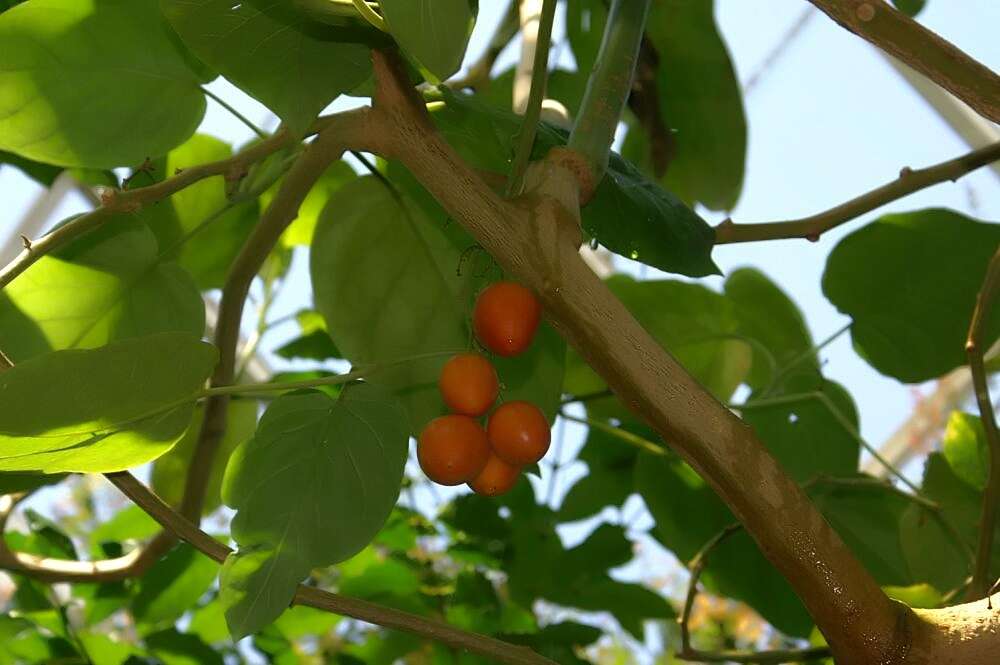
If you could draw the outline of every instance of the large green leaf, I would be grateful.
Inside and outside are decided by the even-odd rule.
[[[405,52],[438,80],[443,81],[458,71],[463,59],[474,21],[474,17],[468,0],[382,0],[379,5],[390,32]]]
[[[612,153],[606,175],[599,185],[591,201],[580,211],[583,230],[610,250],[663,270],[693,276],[702,276],[719,273],[710,256],[714,240],[713,231],[705,221],[668,191],[651,182],[626,160]],[[512,155],[512,140],[520,125],[521,119],[512,112],[483,103],[480,99],[458,94],[445,93],[445,105],[432,105],[432,118],[449,143],[471,164],[478,168],[501,173],[507,173]],[[532,157],[541,159],[552,147],[566,143],[566,134],[548,125],[541,124]]]
[[[288,3],[257,1],[233,2],[229,0],[159,0],[162,10],[184,42],[199,58],[246,92],[270,108],[296,133],[303,133],[315,117],[337,96],[352,89],[368,77],[371,71],[368,49],[364,45],[344,42],[347,35],[336,28],[309,20]]]
[[[260,421],[256,435],[237,449],[227,467],[223,489],[224,502],[237,510],[231,529],[240,550],[226,560],[221,577],[222,599],[231,633],[236,638],[255,632],[273,621],[290,603],[296,585],[315,567],[332,564],[350,557],[367,545],[385,522],[398,496],[408,449],[406,417],[398,403],[374,385],[358,384],[345,388],[337,402],[316,391],[281,396],[271,404]]]
[[[984,490],[988,480],[990,460],[990,453],[981,419],[970,414],[954,411],[949,418],[942,441],[942,449],[944,456],[955,475],[979,491]]]
[[[55,351],[23,362],[0,374],[0,392],[6,396],[0,414],[0,469],[5,471],[80,472],[105,472],[122,470],[150,461],[167,451],[182,434],[190,422],[194,396],[216,365],[216,349],[193,336],[180,333],[161,333],[117,342],[96,349]]]
[[[764,399],[757,402],[752,398],[748,401],[748,407],[741,410],[744,420],[752,425],[757,435],[781,464],[784,470],[798,482],[805,482],[822,475],[846,476],[856,472],[860,453],[857,413],[851,396],[840,384],[817,377],[809,379],[803,376],[801,383],[790,385],[802,390],[770,400]]]
[[[637,281],[625,275],[614,275],[607,280],[608,286],[655,339],[666,349],[697,379],[722,401],[728,400],[750,370],[752,359],[751,346],[738,331],[740,323],[735,309],[725,297],[700,285],[670,280]],[[575,395],[600,391],[607,386],[574,352],[569,357],[565,387],[566,391]],[[598,415],[622,418],[636,418],[621,407],[616,407],[618,401],[611,397],[589,402],[588,407]]]
[[[328,331],[339,350],[354,364],[385,363],[437,352],[460,351],[468,345],[465,302],[472,296],[470,286],[455,273],[460,251],[446,229],[426,217],[418,206],[396,199],[383,183],[372,177],[363,177],[344,186],[330,200],[315,233],[311,256],[311,272],[316,308],[326,320]],[[426,422],[444,410],[435,382],[447,356],[443,355],[399,364],[372,376],[370,380],[387,385],[398,391],[409,413],[413,431],[418,431]]]
[[[232,205],[226,196],[224,176],[215,176],[200,181],[174,194],[170,198],[145,207],[138,213],[155,233],[163,257],[175,260],[191,274],[202,289],[221,287],[231,264],[258,218],[258,208],[255,200]],[[216,138],[202,134],[197,134],[163,157],[152,162],[152,181],[161,181],[182,170],[205,163],[228,159],[232,154],[231,146]],[[133,180],[135,187],[149,184],[142,174],[137,174]]]
[[[205,318],[203,301],[189,275],[175,263],[161,258],[155,236],[146,225],[130,216],[120,216],[107,222],[104,226],[73,241],[52,255],[41,258],[6,288],[0,296],[0,346],[16,363],[53,350],[97,347],[113,341],[160,332],[177,331],[199,336],[204,332]]]
[[[982,493],[961,480],[952,470],[941,453],[933,453],[927,457],[921,489],[923,496],[935,502],[939,507],[939,513],[930,513],[923,507],[915,505],[908,508],[902,519],[900,539],[912,575],[915,581],[928,583],[941,591],[949,591],[965,583],[972,570],[972,563],[980,532],[979,525],[982,502]],[[1000,554],[994,547],[991,568],[994,575],[1000,568]]]
[[[856,350],[876,369],[903,382],[914,383],[935,378],[966,362],[964,344],[976,299],[988,264],[1000,240],[1000,225],[978,222],[949,209],[928,209],[906,213],[886,215],[841,239],[828,257],[822,283],[824,294],[839,310],[854,319],[851,331]],[[1000,308],[995,308],[985,331],[987,347],[1000,331]]]
[[[171,450],[154,462],[151,475],[151,485],[158,496],[171,505],[179,505],[183,494],[186,474],[199,438],[205,409],[199,404],[195,409],[191,424],[186,433]],[[238,445],[249,439],[255,431],[257,420],[257,400],[236,399],[229,402],[226,418],[226,428],[218,449],[205,494],[204,514],[212,513],[221,503],[221,486],[226,461]]]
[[[725,294],[735,306],[738,319],[737,332],[753,341],[753,363],[746,382],[755,390],[767,388],[772,382],[799,373],[818,374],[818,363],[815,357],[807,354],[814,344],[801,312],[782,290],[761,272],[751,268],[743,268],[729,273],[725,283]]]
[[[224,661],[221,653],[211,648],[196,635],[180,633],[173,627],[145,636],[145,642],[150,652],[166,665],[223,665]]]
[[[216,577],[218,570],[216,563],[185,542],[176,547],[145,573],[140,582],[138,592],[132,603],[133,616],[138,623],[150,626],[173,623],[192,607],[209,588]]]
[[[0,147],[34,160],[60,165],[106,168],[139,164],[147,157],[161,155],[193,134],[204,113],[205,102],[198,77],[158,10],[155,0],[107,0],[69,3],[64,0],[30,0],[0,15]]]
[[[323,209],[331,196],[341,187],[357,177],[356,173],[345,161],[337,161],[327,168],[311,189],[299,207],[297,216],[282,235],[281,242],[285,247],[306,246],[311,244],[314,231]],[[261,205],[266,206],[270,204],[280,185],[280,182],[261,196]]]
[[[659,58],[655,77],[662,120],[673,139],[673,156],[661,183],[690,205],[697,202],[713,210],[730,210],[734,208],[742,191],[747,147],[747,131],[741,88],[725,44],[714,21],[712,0],[666,0],[653,4],[647,24],[647,34]],[[633,121],[622,153],[643,166],[649,164],[649,138],[639,124]]]

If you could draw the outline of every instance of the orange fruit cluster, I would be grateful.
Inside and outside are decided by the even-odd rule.
[[[467,483],[478,494],[495,497],[512,489],[524,466],[538,462],[547,452],[550,442],[550,429],[545,416],[537,406],[526,401],[506,402],[492,410],[484,428],[478,419],[486,416],[498,398],[500,385],[496,370],[487,358],[477,353],[463,353],[452,357],[442,368],[438,383],[443,400],[452,413],[432,420],[423,428],[418,440],[418,461],[425,474],[436,483],[449,486]],[[512,282],[498,282],[484,289],[477,298],[473,316],[473,327],[478,340],[487,349],[501,356],[512,357],[524,352],[530,345],[540,322],[541,305],[529,289]]]

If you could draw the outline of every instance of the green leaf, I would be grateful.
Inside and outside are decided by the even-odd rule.
[[[179,633],[176,629],[171,628],[148,635],[145,639],[146,645],[150,652],[166,665],[222,665],[224,661],[222,655],[204,642],[195,635]]]
[[[155,0],[103,0],[99,2],[66,3],[62,0],[32,0],[0,14],[0,147],[33,160],[60,165],[106,168],[139,164],[147,157],[160,156],[189,137],[200,123],[206,107],[199,80],[159,12]]]
[[[98,526],[90,533],[91,550],[95,557],[100,557],[102,550],[101,545],[107,543],[124,543],[128,541],[140,541],[150,537],[160,530],[160,525],[142,509],[135,505],[129,505],[116,513],[109,519]]]
[[[753,341],[753,363],[746,382],[755,390],[767,388],[771,382],[779,378],[779,374],[809,373],[814,375],[818,373],[819,367],[815,356],[806,356],[813,346],[813,340],[800,310],[777,285],[760,272],[751,268],[743,268],[730,273],[724,285],[725,294],[735,306],[738,319],[738,333]],[[793,367],[789,366],[795,360],[800,361]]]
[[[720,400],[727,401],[749,372],[752,361],[752,348],[738,332],[739,322],[735,309],[725,297],[700,285],[669,280],[638,281],[623,275],[614,275],[607,280],[608,286],[655,339]],[[607,386],[575,353],[570,353],[564,389],[569,393],[577,395],[601,391]],[[619,404],[615,397],[588,401],[588,409],[600,417],[611,417],[634,421],[636,417]]]
[[[139,652],[133,645],[115,640],[111,636],[99,633],[92,633],[80,632],[75,637],[80,643],[87,656],[87,661],[93,665],[122,665],[131,655],[138,655]]]
[[[596,428],[589,428],[583,447],[577,457],[588,465],[588,474],[572,486],[564,498],[558,513],[560,521],[567,522],[588,518],[608,505],[621,506],[633,491],[633,470],[638,454],[637,449]],[[641,435],[648,435],[648,430],[641,426],[623,423],[621,427],[627,430],[642,429]]]
[[[274,351],[278,356],[288,359],[305,359],[322,361],[333,358],[341,358],[342,354],[331,339],[326,329],[326,325],[321,315],[313,310],[302,310],[295,315],[301,331],[301,336],[289,342]]]
[[[174,622],[192,607],[209,588],[216,577],[218,570],[216,563],[186,543],[181,543],[153,566],[141,579],[138,593],[132,603],[133,615],[138,623],[153,626]]]
[[[218,355],[213,347],[188,334],[161,333],[117,342],[97,349],[56,351],[23,362],[0,374],[0,393],[6,394],[5,407],[0,413],[0,468],[6,471],[79,472],[106,472],[123,470],[152,460],[168,450],[189,425],[194,397],[214,367]]]
[[[446,230],[424,215],[418,206],[397,200],[381,181],[365,176],[345,185],[331,198],[316,229],[311,256],[311,272],[316,308],[324,317],[329,333],[338,349],[355,365],[390,362],[431,353],[464,350],[468,343],[465,303],[471,295],[471,286],[455,274],[461,251]],[[436,379],[448,356],[443,355],[399,364],[375,374],[369,379],[397,390],[410,416],[411,430],[418,431],[428,421],[444,411]]]
[[[908,508],[901,521],[900,540],[914,580],[928,583],[938,589],[951,590],[965,583],[972,570],[973,553],[978,541],[982,494],[956,476],[941,453],[932,453],[927,458],[921,490],[923,495],[940,506],[940,516],[916,504]],[[994,549],[991,567],[993,571],[1000,571],[1000,554]]]
[[[284,611],[273,624],[276,629],[290,641],[294,641],[309,636],[318,637],[326,634],[334,628],[341,620],[340,616],[310,607],[302,606],[293,606]]]
[[[76,239],[52,255],[41,258],[0,294],[0,347],[17,363],[53,350],[94,348],[116,341],[156,333],[176,331],[198,336],[203,335],[205,323],[204,305],[192,279],[175,263],[161,259],[156,239],[148,227],[131,216],[123,215],[109,221],[101,228]]]
[[[650,181],[633,164],[612,152],[607,171],[590,202],[583,210],[581,219],[584,231],[611,251],[662,270],[694,277],[721,274],[710,255],[714,242],[714,232],[704,220],[671,192]]]
[[[294,134],[303,134],[313,119],[334,99],[364,81],[371,72],[369,53],[365,45],[344,42],[345,32],[336,28],[311,21],[287,3],[235,2],[228,0],[159,0],[162,11],[184,42],[203,62],[217,70],[231,82],[264,104],[282,119]]]
[[[550,624],[536,633],[530,634],[518,634],[500,635],[501,639],[530,647],[540,655],[567,665],[584,665],[589,661],[581,660],[577,655],[577,650],[581,650],[598,640],[602,634],[600,629],[590,626],[569,621],[565,621],[557,624]]]
[[[699,203],[712,210],[732,210],[739,199],[743,185],[747,146],[747,128],[740,85],[727,49],[714,20],[713,0],[668,0],[653,4],[645,31],[659,58],[655,79],[662,120],[674,143],[674,153],[661,183],[689,205]],[[638,164],[649,165],[649,137],[633,120],[622,153]]]
[[[231,634],[236,638],[255,632],[275,619],[288,606],[296,586],[313,567],[333,564],[354,555],[372,540],[387,518],[397,498],[408,450],[407,422],[399,405],[379,388],[363,383],[345,388],[337,402],[316,391],[281,396],[271,404],[260,421],[256,435],[237,449],[227,466],[222,498],[238,512],[232,522],[232,532],[240,551],[227,559],[221,576],[222,600]]]
[[[652,534],[682,561],[691,560],[706,542],[737,520],[719,498],[689,466],[677,459],[641,453],[635,468],[635,485],[657,523]],[[747,602],[773,625],[787,635],[807,636],[812,626],[812,621],[788,583],[763,556],[752,539],[744,531],[728,537],[709,554],[703,580],[710,590]]]
[[[955,410],[949,418],[943,437],[942,448],[944,456],[954,473],[965,482],[980,491],[986,488],[989,472],[990,454],[982,422],[978,417]]]
[[[155,235],[163,257],[177,262],[191,274],[202,290],[222,287],[229,268],[258,219],[258,207],[255,201],[232,204],[226,196],[224,177],[220,175],[202,180],[174,194],[169,198],[142,208],[137,215],[149,225]],[[152,182],[160,182],[185,169],[205,163],[224,160],[232,157],[232,150],[228,144],[216,138],[202,134],[196,134],[185,143],[151,164]],[[141,186],[148,184],[143,174],[135,176],[134,185]]]
[[[60,482],[66,476],[21,472],[2,472],[0,475],[0,495],[20,493]]]
[[[199,404],[195,409],[191,424],[186,433],[171,450],[154,462],[151,477],[151,486],[158,496],[171,505],[179,505],[182,498],[186,475],[199,437],[204,415],[204,408]],[[226,461],[238,445],[249,439],[255,431],[257,420],[257,400],[234,399],[229,402],[226,419],[226,429],[218,449],[205,495],[204,514],[209,514],[221,505],[221,486]]]
[[[964,344],[976,299],[990,258],[1000,241],[1000,225],[978,222],[948,209],[927,209],[906,213],[886,215],[843,238],[829,255],[822,281],[823,293],[839,310],[853,319],[851,332],[856,350],[878,371],[910,384],[935,378],[966,362]],[[983,333],[988,345],[1000,331],[1000,309],[995,309]]]
[[[944,604],[945,600],[940,592],[929,584],[916,584],[907,586],[886,586],[882,589],[890,598],[904,603],[912,608],[935,608]]]
[[[893,5],[900,11],[912,17],[917,16],[924,8],[927,0],[892,0]]]
[[[741,409],[744,420],[752,426],[756,433],[790,476],[798,482],[804,482],[820,475],[850,475],[857,471],[860,452],[860,442],[856,433],[858,428],[857,413],[851,396],[840,384],[817,377],[808,380],[803,376],[803,382],[788,386],[802,391],[771,400],[762,399],[756,407],[752,396],[748,403],[749,407]]]
[[[474,18],[468,0],[382,0],[379,6],[390,32],[405,52],[439,81],[443,81],[458,71],[461,65],[472,29]]]
[[[228,641],[230,637],[227,629],[223,604],[216,599],[192,611],[190,626],[188,630],[208,644],[216,644]]]

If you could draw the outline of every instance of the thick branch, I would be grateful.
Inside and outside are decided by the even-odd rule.
[[[883,0],[809,0],[817,7],[846,29],[858,35],[882,50],[909,65],[952,93],[989,120],[1000,123],[1000,79],[995,72],[973,59],[949,42],[905,14],[895,9]]]
[[[212,387],[228,386],[234,380],[237,344],[244,304],[252,282],[282,233],[298,214],[299,207],[311,188],[329,165],[349,149],[367,150],[371,141],[367,109],[359,109],[328,117],[315,139],[303,152],[283,179],[281,187],[231,267],[222,291],[214,343],[219,348],[220,360],[211,380]],[[218,446],[225,431],[228,393],[210,396],[205,405],[205,413],[197,444],[189,466],[181,508],[182,515],[196,521],[201,514],[208,482]]]
[[[342,596],[313,587],[299,585],[292,604],[303,605],[354,618],[388,628],[409,632],[425,638],[436,640],[455,648],[513,665],[556,665],[552,661],[537,654],[530,649],[455,628],[447,624],[361,600]],[[126,471],[106,475],[108,479],[131,500],[167,530],[220,564],[224,562],[232,550],[199,529],[196,525],[174,510]]]
[[[802,238],[815,241],[825,232],[875,209],[919,190],[947,181],[954,181],[970,172],[1000,159],[1000,142],[975,150],[960,157],[918,170],[902,169],[897,179],[847,202],[815,215],[795,220],[753,224],[737,224],[728,219],[715,227],[716,245],[734,243],[795,238]]]
[[[996,519],[997,506],[1000,501],[1000,435],[989,390],[988,381],[984,363],[984,351],[993,341],[984,338],[984,333],[1000,283],[1000,249],[998,249],[991,260],[981,289],[978,296],[966,343],[966,350],[973,381],[974,390],[988,444],[990,462],[987,486],[984,490],[976,562],[970,592],[974,599],[986,595],[992,581],[990,574],[991,555]]]
[[[760,545],[762,551],[790,582],[825,635],[841,665],[881,662],[905,642],[905,610],[889,600],[796,484],[784,472],[747,425],[717,401],[656,342],[579,256],[579,229],[574,224],[579,205],[576,176],[552,161],[533,166],[535,179],[541,181],[515,204],[500,199],[435,132],[424,108],[390,57],[376,52],[375,67],[378,80],[374,118],[383,131],[385,155],[401,160],[451,215],[464,225],[510,276],[533,289],[543,303],[548,320],[574,346],[626,405],[651,425],[713,487]]]
[[[160,182],[146,187],[122,191],[110,190],[102,199],[100,207],[69,222],[34,241],[26,242],[24,250],[0,271],[0,290],[8,284],[40,258],[78,237],[101,226],[118,214],[133,213],[145,206],[163,199],[205,178],[221,175],[230,180],[237,180],[245,174],[250,165],[270,155],[291,142],[291,137],[283,130],[270,137],[251,146],[230,158],[188,168],[175,175]]]

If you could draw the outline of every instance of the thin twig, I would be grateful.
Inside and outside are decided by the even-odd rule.
[[[447,82],[448,86],[457,90],[468,88],[479,92],[486,88],[490,81],[490,74],[495,63],[500,54],[519,32],[519,14],[518,10],[519,0],[508,0],[508,8],[503,17],[487,48],[479,59],[469,67],[467,74],[461,78],[451,80]]]
[[[988,590],[991,579],[990,567],[996,519],[997,504],[1000,499],[1000,436],[990,395],[983,354],[993,341],[984,338],[985,328],[990,320],[990,314],[1000,283],[1000,247],[990,261],[974,310],[965,347],[972,376],[974,390],[987,440],[990,460],[988,479],[983,497],[977,553],[972,582],[969,589],[970,597],[979,598]]]
[[[388,628],[405,631],[426,638],[437,640],[454,648],[467,651],[511,665],[556,665],[553,661],[543,657],[528,648],[511,644],[489,637],[461,630],[444,623],[361,600],[343,596],[316,588],[298,585],[292,604],[303,605],[354,618]],[[181,514],[174,510],[128,472],[106,473],[107,478],[132,501],[155,520],[166,530],[188,543],[218,563],[223,563],[232,552],[230,548],[210,536]]]
[[[970,172],[1000,159],[1000,141],[980,148],[960,157],[924,169],[914,170],[907,168],[902,169],[897,179],[851,200],[818,214],[795,220],[751,224],[735,223],[729,218],[715,227],[715,245],[778,239],[803,238],[816,242],[823,233],[875,209],[919,190],[947,181],[954,181]]]
[[[100,207],[76,218],[68,223],[33,241],[14,259],[0,271],[0,288],[3,288],[40,258],[78,237],[99,227],[119,214],[134,213],[144,206],[167,197],[203,179],[220,175],[235,180],[243,177],[249,165],[262,159],[290,143],[292,138],[284,131],[254,145],[227,159],[188,168],[170,178],[149,186],[125,191],[105,190]]]
[[[812,347],[792,358],[786,365],[776,372],[772,372],[773,378],[767,388],[763,391],[762,395],[766,396],[775,390],[778,386],[781,379],[787,376],[790,371],[806,360],[817,356],[818,353],[827,346],[835,341],[843,334],[849,330],[853,324],[853,321],[847,323],[823,340]]]
[[[370,138],[369,108],[362,108],[330,116],[314,141],[303,151],[282,181],[278,192],[230,268],[222,293],[216,327],[215,342],[221,357],[210,383],[215,388],[230,385],[234,379],[237,347],[244,304],[252,282],[284,230],[293,221],[304,198],[328,166],[342,155],[347,148],[367,149]],[[203,421],[188,470],[180,513],[193,520],[200,517],[208,482],[218,446],[226,429],[228,394],[211,395],[205,405]]]
[[[741,524],[733,524],[724,528],[703,545],[689,563],[690,579],[682,614],[679,620],[681,636],[681,650],[676,654],[676,658],[683,660],[707,662],[725,662],[771,664],[777,665],[783,663],[816,660],[829,657],[831,653],[828,647],[817,647],[806,649],[753,652],[726,651],[714,652],[701,651],[691,647],[689,622],[696,596],[699,579],[707,563],[709,553],[722,542],[742,529]]]
[[[216,102],[257,135],[259,139],[264,139],[268,138],[268,134],[252,122],[223,99],[206,87],[202,87],[204,94]]]
[[[535,46],[532,70],[530,93],[521,126],[515,139],[516,145],[511,173],[507,186],[507,196],[514,196],[521,193],[525,171],[529,162],[537,131],[548,74],[548,56],[551,43],[551,34],[557,0],[544,0]]]
[[[650,453],[660,456],[668,455],[668,451],[664,448],[644,438],[627,431],[598,420],[574,416],[562,410],[559,415],[563,418],[570,421],[586,425],[591,428],[596,429],[633,446]]]

